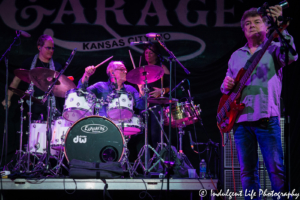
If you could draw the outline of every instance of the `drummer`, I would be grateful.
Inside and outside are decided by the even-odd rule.
[[[94,93],[98,99],[104,98],[102,99],[106,100],[110,100],[106,97],[115,90],[119,91],[123,91],[130,92],[134,98],[135,103],[135,107],[138,109],[144,109],[145,105],[144,106],[145,102],[142,96],[142,91],[140,87],[139,92],[133,87],[134,86],[123,84],[126,80],[127,69],[126,68],[122,61],[111,61],[108,66],[106,72],[109,78],[107,82],[98,82],[88,87],[88,81],[90,77],[90,76],[94,74],[96,69],[94,66],[89,66],[85,68],[85,72],[82,78],[79,80],[77,88],[86,89]],[[105,104],[99,112],[99,115],[102,116],[107,117],[106,108],[107,107]]]
[[[37,48],[39,52],[39,53],[34,56],[30,57],[23,62],[21,68],[24,69],[30,70],[39,67],[45,68],[57,71],[61,71],[62,67],[58,62],[53,61],[52,57],[54,52],[54,42],[50,35],[41,35],[38,39],[37,44]],[[43,118],[45,121],[47,118],[47,105],[40,105],[33,103],[32,108],[32,120],[39,120]],[[39,99],[46,93],[34,86],[34,94],[33,96]],[[13,79],[12,84],[11,82],[10,87],[16,88],[18,87],[20,82],[21,82],[21,79],[16,76]],[[11,99],[13,95],[12,91],[8,90],[8,107],[10,107],[11,103]],[[4,101],[3,99],[2,104],[5,109],[5,99]],[[54,101],[54,107],[55,105],[55,99]]]

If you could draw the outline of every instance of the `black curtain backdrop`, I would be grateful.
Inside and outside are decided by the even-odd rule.
[[[3,54],[15,37],[15,29],[24,30],[31,34],[30,38],[21,37],[21,42],[17,41],[18,46],[13,46],[9,55],[9,75],[8,80],[10,84],[14,76],[13,71],[19,68],[25,59],[38,53],[36,43],[39,36],[46,33],[53,36],[55,43],[55,52],[53,58],[63,65],[75,47],[79,49],[64,75],[73,76],[76,85],[83,74],[86,66],[95,65],[113,55],[115,60],[124,60],[128,70],[133,69],[128,53],[129,48],[137,66],[141,53],[141,46],[129,46],[129,41],[146,41],[145,34],[149,32],[162,33],[167,46],[180,59],[182,64],[192,73],[188,76],[177,63],[173,70],[177,83],[186,78],[190,81],[192,95],[196,104],[200,104],[204,128],[196,122],[196,138],[194,132],[194,126],[190,125],[184,130],[191,131],[194,142],[206,142],[210,139],[215,142],[221,143],[221,138],[216,123],[216,112],[219,100],[222,95],[219,88],[225,76],[230,55],[237,49],[245,44],[246,40],[240,27],[239,22],[244,11],[253,7],[260,7],[265,1],[235,0],[149,0],[116,0],[112,1],[98,0],[91,1],[73,0],[34,1],[24,0],[0,0],[0,54]],[[300,71],[299,60],[284,69],[283,89],[282,94],[284,110],[291,118],[291,171],[292,175],[291,188],[300,192],[299,177],[298,170],[300,166],[299,156],[300,148],[298,144],[300,140],[300,116],[299,77]],[[19,144],[20,110],[17,102],[19,97],[14,94],[9,112],[9,119],[8,149],[9,155],[13,155]],[[300,22],[299,10],[300,10],[299,0],[289,0],[290,7],[283,12],[285,16],[291,16],[293,20],[287,29],[295,39],[296,48],[298,53],[300,46],[300,32],[298,26]],[[185,134],[183,140],[184,151],[195,168],[199,168],[200,159],[205,158],[205,153],[198,155],[190,149],[188,134]],[[89,84],[106,80],[106,64],[97,69],[95,74],[90,79]],[[0,100],[4,100],[5,90],[5,64],[3,60],[0,64]],[[1,122],[0,126],[1,150],[5,117],[4,106],[0,105],[0,112]],[[26,90],[28,85],[22,82],[18,89]],[[277,0],[269,1],[270,5],[275,5],[281,1]],[[181,98],[184,96],[178,89],[176,98]],[[199,152],[205,151],[205,146],[199,146]],[[167,57],[167,53],[161,48],[162,54]],[[210,170],[214,173],[213,162]],[[177,137],[175,130],[172,137]],[[183,87],[188,87],[185,83]]]

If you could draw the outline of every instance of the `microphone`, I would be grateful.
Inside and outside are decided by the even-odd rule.
[[[259,14],[263,14],[267,11],[266,10],[269,6],[267,2],[265,2],[261,8],[260,6],[257,10],[257,11]],[[275,4],[281,6],[283,10],[284,9],[285,9],[289,7],[289,3],[285,0],[283,1],[278,4]]]
[[[145,37],[152,38],[156,38],[161,37],[161,35],[156,33],[149,33],[145,35],[147,36]]]
[[[175,91],[175,89],[179,87],[182,83],[186,81],[188,79],[185,79],[183,80],[174,88],[173,89],[171,92]],[[169,93],[170,93],[170,92],[169,91]]]
[[[148,41],[140,41],[136,42],[130,42],[130,44],[131,46],[143,44],[150,44],[150,42]]]
[[[24,31],[20,30],[16,30],[16,34],[18,35],[19,34],[23,36],[29,38],[27,37],[31,37],[32,36],[28,33]]]
[[[194,142],[192,140],[191,133],[192,132],[188,131],[189,132],[190,144],[192,149],[194,150],[194,144],[193,146]]]

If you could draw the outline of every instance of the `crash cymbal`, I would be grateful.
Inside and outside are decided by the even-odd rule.
[[[45,68],[35,68],[30,71],[29,76],[34,85],[43,91],[47,91],[49,86],[54,82],[56,76],[57,77],[59,73],[60,72],[55,71]],[[69,90],[75,88],[76,88],[75,84],[69,79],[64,75],[61,75],[59,79],[57,84],[54,87],[52,91],[53,91],[54,96],[61,97],[65,98],[65,93]]]
[[[12,87],[8,87],[9,91],[10,90],[15,94],[16,94],[25,100],[29,100],[30,96],[30,95],[23,91]],[[32,102],[40,104],[42,104],[42,102],[34,97],[32,97]]]
[[[24,69],[16,69],[15,71],[14,69],[14,74],[23,81],[29,83],[31,82],[29,75],[29,72],[31,71]]]
[[[126,77],[128,82],[135,84],[145,84],[145,80],[147,77],[147,82],[150,83],[154,82],[158,80],[164,75],[164,71],[162,67],[154,65],[145,65],[147,66],[142,66],[132,70],[129,72],[128,72]]]
[[[148,103],[158,104],[162,105],[160,104],[170,104],[168,103],[174,104],[172,103],[177,103],[178,101],[178,99],[173,98],[171,101],[170,103],[170,101],[168,97],[161,97],[157,98],[148,98]]]

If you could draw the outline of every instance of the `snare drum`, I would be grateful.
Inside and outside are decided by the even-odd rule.
[[[72,123],[61,117],[58,117],[54,122],[52,128],[52,138],[51,143],[50,145],[52,149],[58,150],[62,150],[64,147],[64,143],[66,134],[69,129],[72,125]]]
[[[123,134],[126,136],[137,134],[144,128],[144,124],[141,117],[137,115],[134,115],[132,118],[124,122],[124,130]],[[122,126],[121,122],[113,121],[119,127],[122,131]]]
[[[64,108],[63,113],[63,117],[67,120],[71,122],[74,122],[84,117],[93,115],[94,113],[94,108],[96,100],[96,95],[91,92],[85,90],[74,88],[76,89],[72,89],[67,92],[66,91],[66,96]]]
[[[107,112],[107,116],[111,119],[115,121],[120,121],[118,120],[126,121],[132,118],[134,113],[133,108],[134,100],[131,94],[132,93],[121,91],[114,91],[108,96],[110,96],[112,100],[109,102],[108,101]]]
[[[42,154],[46,152],[46,143],[47,137],[46,138],[47,125],[47,121],[33,120],[30,126],[29,143],[29,151],[32,152]]]
[[[172,106],[171,115],[171,123],[172,127],[177,127],[183,125],[189,125],[194,123],[198,121],[198,115],[200,118],[200,111],[201,113],[200,105],[194,105],[195,111],[194,113],[192,106],[189,102],[182,102],[176,104],[178,105]],[[168,107],[164,109],[164,123],[165,125],[169,125],[169,107]]]
[[[120,161],[123,155],[124,151],[124,147],[125,141],[123,135],[118,127],[110,120],[104,117],[96,116],[91,116],[79,120],[75,123],[72,126],[67,133],[65,143],[65,154],[68,161],[74,159],[91,162],[116,162]]]

